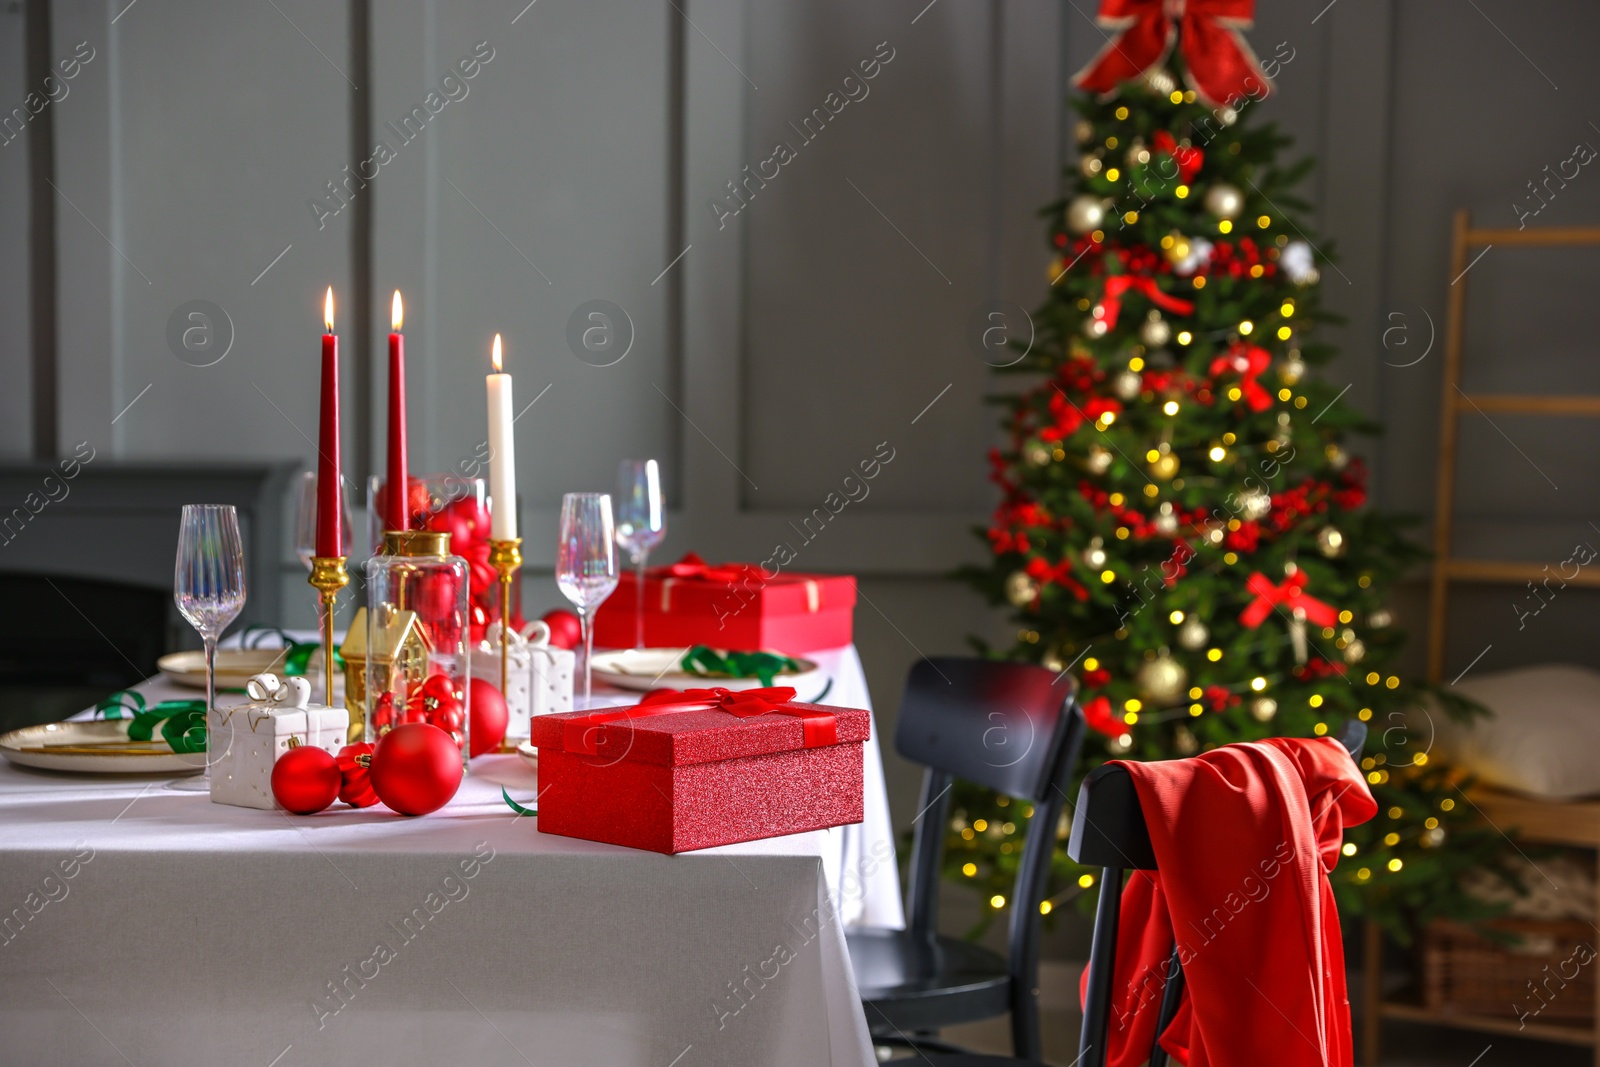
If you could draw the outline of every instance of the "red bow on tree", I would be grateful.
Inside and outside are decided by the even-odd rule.
[[[1176,43],[1187,67],[1187,80],[1205,102],[1216,107],[1242,96],[1264,97],[1270,84],[1241,32],[1253,25],[1254,0],[1102,0],[1097,21],[1104,29],[1122,31],[1073,79],[1078,88],[1107,93],[1164,61]]]
[[[1301,614],[1308,621],[1320,627],[1333,626],[1338,620],[1338,613],[1333,607],[1306,594],[1304,590],[1308,580],[1304,571],[1297,570],[1294,574],[1289,575],[1282,584],[1274,586],[1261,572],[1254,572],[1247,581],[1247,590],[1256,597],[1240,616],[1241,623],[1250,628],[1257,628],[1277,607]]]
[[[1096,310],[1096,318],[1103,322],[1107,330],[1114,328],[1119,316],[1122,297],[1130,290],[1141,293],[1159,307],[1181,314],[1190,314],[1193,309],[1193,303],[1169,295],[1160,289],[1152,277],[1126,274],[1110,275],[1106,280],[1105,291]]]
[[[1203,153],[1201,149],[1188,145],[1179,145],[1171,133],[1166,130],[1159,130],[1153,135],[1152,142],[1154,148],[1171,156],[1178,168],[1178,176],[1181,183],[1188,184],[1201,168],[1203,161]]]
[[[1229,351],[1216,357],[1211,363],[1209,372],[1213,377],[1226,371],[1233,371],[1240,376],[1240,388],[1244,401],[1253,411],[1260,412],[1272,405],[1272,395],[1256,380],[1270,365],[1271,355],[1260,347],[1235,344]]]

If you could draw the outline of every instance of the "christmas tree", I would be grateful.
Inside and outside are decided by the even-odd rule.
[[[1079,775],[1108,758],[1167,759],[1266,736],[1321,736],[1356,718],[1372,728],[1362,767],[1381,808],[1376,820],[1348,832],[1333,883],[1346,910],[1375,917],[1402,940],[1431,917],[1479,918],[1489,911],[1458,889],[1464,870],[1493,862],[1503,844],[1494,831],[1473,827],[1455,775],[1427,753],[1428,732],[1404,716],[1423,694],[1390,666],[1403,641],[1385,602],[1386,591],[1420,556],[1393,519],[1366,508],[1366,468],[1347,451],[1346,436],[1375,428],[1312,370],[1335,355],[1315,331],[1332,318],[1319,306],[1319,275],[1331,265],[1293,190],[1312,162],[1281,163],[1290,139],[1250,113],[1269,85],[1236,35],[1230,55],[1186,15],[1175,52],[1141,66],[1126,36],[1080,77],[1077,163],[1067,171],[1065,196],[1049,208],[1049,298],[1034,316],[1034,343],[1008,356],[1021,390],[1001,397],[1006,445],[992,452],[992,477],[1002,497],[983,535],[993,559],[963,576],[1015,615],[1016,644],[989,653],[1076,672],[1090,733]],[[946,874],[981,891],[993,919],[1006,905],[1031,807],[968,786],[955,796]],[[1092,898],[1096,872],[1078,867],[1058,848],[1048,912],[1075,897]],[[1204,36],[1208,53],[1185,52],[1185,37]],[[1041,829],[1066,839],[1066,825]]]

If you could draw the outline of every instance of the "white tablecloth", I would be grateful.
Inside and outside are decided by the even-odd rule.
[[[502,784],[523,801],[536,794],[534,774],[515,756],[482,756],[450,806],[421,820],[341,806],[311,818],[223,806],[154,781],[74,778],[0,767],[0,1060],[7,1064],[256,1064],[267,1067],[330,1063],[695,1065],[700,1064],[868,1064],[873,1057],[843,941],[841,918],[894,924],[902,918],[876,736],[867,754],[867,821],[861,825],[669,857],[540,834],[535,819],[511,815],[499,798]],[[827,703],[869,706],[854,648],[822,655],[836,678]]]

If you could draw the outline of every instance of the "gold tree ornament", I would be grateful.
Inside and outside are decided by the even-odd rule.
[[[1135,683],[1143,694],[1154,704],[1171,704],[1181,698],[1188,681],[1187,671],[1164,650],[1155,657],[1142,664],[1135,675]]]
[[[1198,650],[1204,647],[1209,639],[1210,635],[1209,629],[1198,617],[1191,615],[1179,626],[1177,637],[1178,645],[1187,650]]]
[[[1022,571],[1016,571],[1008,576],[1005,583],[1005,591],[1007,599],[1013,606],[1024,607],[1034,602],[1039,591],[1037,582],[1029,575]]]
[[[1145,321],[1140,326],[1140,336],[1142,341],[1152,348],[1158,348],[1168,343],[1172,336],[1172,330],[1170,326],[1157,309],[1151,309],[1148,313]]]
[[[1340,557],[1344,554],[1346,547],[1344,535],[1336,527],[1329,525],[1319,530],[1316,539],[1319,551],[1326,557],[1331,559]]]
[[[1075,198],[1069,203],[1066,213],[1066,222],[1068,229],[1077,234],[1086,234],[1099,228],[1106,220],[1106,210],[1105,201],[1093,195],[1085,194]]]
[[[1244,197],[1239,189],[1229,184],[1219,182],[1210,186],[1204,196],[1203,203],[1206,210],[1219,219],[1231,220],[1237,217],[1243,209]]]
[[[1170,452],[1160,453],[1155,460],[1150,463],[1150,470],[1153,476],[1162,480],[1170,480],[1176,476],[1181,466],[1176,455]]]
[[[1128,370],[1123,370],[1113,379],[1112,386],[1113,392],[1121,399],[1125,401],[1132,401],[1140,395],[1143,387],[1143,381],[1140,375]]]
[[[1111,451],[1096,444],[1090,448],[1085,460],[1085,466],[1092,474],[1104,474],[1111,465],[1113,457]]]
[[[1257,697],[1250,702],[1250,712],[1257,721],[1265,723],[1273,719],[1278,709],[1276,700],[1269,697]]]
[[[1104,549],[1104,543],[1102,538],[1097,536],[1092,538],[1082,555],[1083,562],[1092,570],[1098,570],[1104,567],[1107,561],[1107,555]]]

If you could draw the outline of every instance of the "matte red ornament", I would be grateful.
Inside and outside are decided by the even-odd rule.
[[[550,644],[568,650],[574,649],[582,640],[581,623],[574,613],[561,609],[556,609],[545,614],[542,619],[550,629]]]
[[[509,719],[509,709],[503,695],[496,686],[481,678],[472,678],[470,684],[471,727],[470,734],[470,755],[474,757],[496,749],[504,739]]]
[[[354,807],[366,807],[378,803],[378,798],[371,785],[370,776],[371,757],[375,747],[372,743],[359,743],[343,747],[336,760],[341,776],[341,783],[338,793],[338,799]]]
[[[371,784],[378,797],[386,806],[403,815],[423,815],[443,807],[459,789],[463,772],[459,747],[445,731],[428,723],[410,723],[396,727],[381,738],[372,754],[370,773]]]
[[[275,801],[284,809],[294,814],[309,815],[326,809],[338,797],[342,775],[333,756],[321,748],[303,745],[292,748],[277,760],[271,773],[270,784]]]

